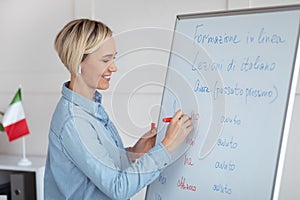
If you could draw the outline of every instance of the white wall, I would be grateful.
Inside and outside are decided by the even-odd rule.
[[[59,96],[62,82],[68,78],[67,73],[60,63],[54,51],[53,44],[54,38],[58,31],[65,23],[73,18],[73,0],[47,0],[43,1],[37,0],[0,0],[0,24],[1,28],[0,35],[0,53],[1,57],[0,72],[0,110],[5,110],[12,99],[20,84],[22,85],[23,97],[23,102],[26,115],[31,133],[27,138],[27,150],[28,154],[37,155],[45,155],[47,146],[47,136],[50,119]],[[9,143],[6,135],[2,134],[0,137],[0,152],[10,154],[21,154],[21,140],[17,140]]]
[[[126,144],[131,145],[149,126],[150,122],[157,121],[162,90],[171,42],[171,37],[176,15],[180,14],[242,8],[300,3],[300,0],[213,0],[209,1],[201,0],[182,1],[178,0],[132,0],[128,1],[116,0],[107,1],[93,0],[6,0],[0,0],[0,7],[0,53],[1,57],[0,72],[0,110],[6,109],[19,84],[22,84],[23,92],[24,106],[31,133],[27,138],[27,153],[33,155],[46,155],[47,145],[47,137],[51,116],[59,98],[62,83],[68,79],[68,74],[54,52],[53,43],[54,37],[65,23],[74,18],[85,17],[95,18],[104,22],[112,28],[116,36],[119,54],[117,61],[119,72],[113,76],[110,90],[104,93],[104,103],[112,119],[118,127]],[[290,136],[288,144],[285,169],[283,174],[281,195],[279,199],[300,199],[300,190],[296,190],[300,182],[300,175],[297,171],[300,167],[300,159],[296,153],[300,150],[298,146],[300,126],[296,121],[300,116],[300,86],[298,86]],[[0,153],[21,155],[21,139],[10,143],[3,133],[0,137]],[[132,199],[143,199],[145,190],[137,195]],[[152,49],[138,49],[146,45]],[[148,27],[156,27],[154,33],[149,35],[153,29]],[[131,49],[124,57],[126,49]],[[136,86],[144,84],[143,88]],[[142,38],[145,34],[148,38]]]

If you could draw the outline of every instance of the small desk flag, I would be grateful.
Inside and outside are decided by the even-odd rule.
[[[29,134],[29,130],[25,117],[24,109],[23,108],[22,103],[21,88],[19,88],[8,108],[5,113],[2,120],[3,126],[8,136],[10,142],[21,137],[25,135]]]

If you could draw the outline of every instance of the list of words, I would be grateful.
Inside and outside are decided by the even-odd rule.
[[[249,102],[267,105],[275,103],[279,95],[278,87],[276,82],[270,82],[258,85],[256,81],[245,81],[242,77],[252,77],[246,80],[254,80],[258,77],[262,77],[266,79],[271,76],[277,73],[279,67],[277,58],[264,53],[259,52],[253,53],[250,49],[258,46],[263,49],[278,48],[285,45],[286,39],[282,34],[273,31],[263,26],[249,31],[236,33],[234,32],[222,32],[214,33],[206,32],[205,25],[201,23],[196,25],[194,29],[194,44],[201,45],[204,47],[226,47],[227,51],[232,51],[239,46],[244,46],[244,51],[237,54],[225,54],[225,57],[220,56],[211,60],[202,59],[200,52],[196,53],[190,69],[192,73],[217,73],[221,75],[221,79],[210,81],[214,84],[208,85],[204,78],[197,78],[193,85],[193,92],[200,96],[205,95],[210,95],[212,101],[218,100],[218,98],[223,97],[227,99],[227,102],[235,102],[242,106],[246,106]],[[220,152],[228,152],[231,156],[223,158],[223,156],[218,157],[215,161],[211,163],[211,167],[219,174],[223,174],[226,178],[220,179],[220,181],[213,183],[210,188],[212,192],[224,195],[232,195],[236,190],[233,185],[225,181],[229,179],[235,179],[235,173],[239,168],[239,161],[234,157],[241,147],[238,134],[241,130],[240,128],[243,122],[238,111],[234,111],[234,113],[230,110],[220,116],[219,121],[225,128],[230,126],[230,132],[223,132],[216,142],[216,149]],[[252,52],[250,55],[248,52]]]

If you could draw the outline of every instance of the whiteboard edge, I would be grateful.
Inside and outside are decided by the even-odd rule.
[[[300,63],[300,44],[299,29],[298,31],[298,42],[295,55],[296,57],[294,65],[294,69],[292,79],[290,92],[289,96],[289,100],[287,105],[286,120],[284,124],[283,136],[282,137],[281,146],[279,154],[279,158],[278,162],[276,175],[275,184],[273,192],[273,200],[279,200],[281,182],[284,166],[287,147],[289,134],[294,104],[295,99],[296,95],[297,84],[299,75]]]
[[[213,16],[211,17],[224,16],[232,16],[242,14],[249,14],[264,13],[280,11],[285,11],[300,10],[300,4],[291,4],[293,5],[273,6],[262,7],[250,8],[244,8],[232,10],[231,10],[211,11],[198,13],[180,14],[175,17],[179,20],[198,18],[201,17],[206,17]]]
[[[171,58],[172,51],[174,43],[175,34],[177,25],[179,20],[180,20],[178,16],[178,14],[175,19],[175,22],[173,32],[171,46],[169,52],[168,64],[166,73],[164,82],[164,86],[162,94],[162,97],[164,96],[166,87],[165,86],[166,84],[169,71],[169,66]],[[145,200],[147,200],[148,199],[149,191],[151,184],[149,184],[146,189],[145,196]],[[159,112],[158,120],[160,119],[161,115],[162,107]],[[161,101],[160,105],[162,105],[163,101],[163,97],[162,99],[161,97]],[[159,124],[159,120],[157,123],[157,128]]]

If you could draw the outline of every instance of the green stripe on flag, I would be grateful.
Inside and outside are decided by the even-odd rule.
[[[0,121],[0,131],[3,132],[4,132],[4,128],[2,123]],[[3,116],[4,114],[4,112],[0,111],[0,115]]]
[[[13,99],[10,104],[11,105],[17,102],[22,101],[21,92],[21,88],[19,88]]]
[[[0,131],[3,132],[4,132],[4,128],[1,122],[0,125]]]

